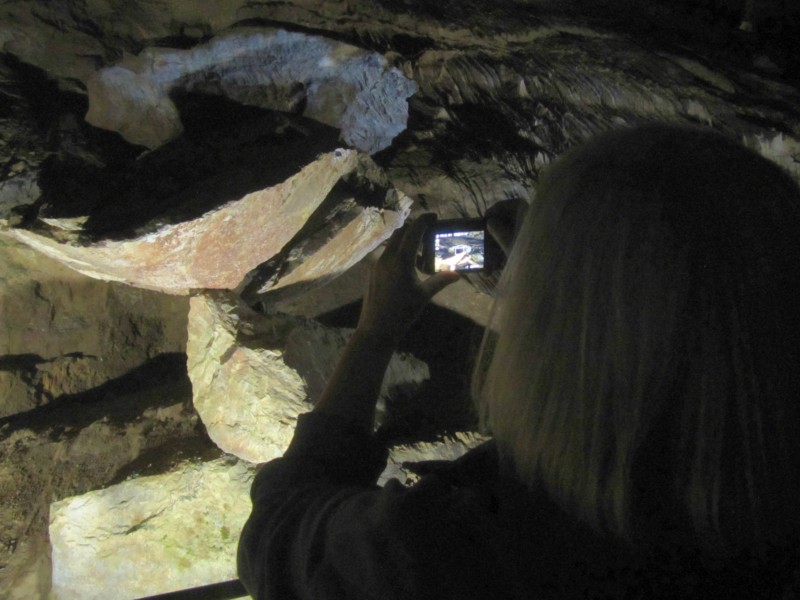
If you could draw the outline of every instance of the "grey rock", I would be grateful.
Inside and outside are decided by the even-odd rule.
[[[40,196],[40,191],[37,182],[36,172],[29,172],[11,177],[11,178],[0,181],[0,226],[7,226],[18,218],[18,213],[14,210],[23,207],[32,205]]]
[[[399,71],[388,66],[383,57],[334,40],[279,30],[260,29],[256,31],[228,33],[190,50],[149,49],[114,66],[99,70],[88,82],[89,110],[85,119],[94,125],[119,132],[132,143],[157,148],[182,133],[179,112],[169,96],[182,90],[198,93],[221,95],[247,105],[303,115],[341,129],[343,140],[349,145],[370,154],[386,148],[406,126],[408,110],[406,99],[415,92],[416,86]]]

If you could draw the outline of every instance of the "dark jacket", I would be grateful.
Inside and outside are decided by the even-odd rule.
[[[661,598],[790,598],[797,565],[781,553],[768,566],[744,559],[712,569],[684,542],[637,550],[577,523],[542,493],[529,490],[500,465],[495,445],[490,441],[452,462],[419,465],[425,474],[410,488],[392,479],[382,488],[375,484],[386,463],[387,450],[337,418],[311,413],[300,416],[292,443],[283,457],[267,463],[256,476],[251,493],[253,511],[241,535],[238,556],[239,576],[253,598],[275,600],[424,599]]]

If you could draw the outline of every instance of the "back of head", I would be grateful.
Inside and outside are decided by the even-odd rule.
[[[542,487],[571,514],[597,528],[635,541],[643,515],[660,509],[676,512],[709,548],[727,548],[768,538],[800,519],[800,451],[795,437],[800,429],[797,403],[800,398],[800,192],[795,182],[775,164],[713,132],[659,125],[607,133],[561,157],[545,174],[521,228],[498,289],[498,300],[473,383],[482,420],[525,482]]]

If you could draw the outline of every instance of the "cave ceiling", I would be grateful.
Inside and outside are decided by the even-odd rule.
[[[631,3],[459,2],[196,2],[160,1],[110,2],[5,2],[0,9],[0,41],[3,45],[0,221],[8,234],[88,275],[177,294],[204,289],[247,289],[249,302],[295,297],[344,273],[358,260],[330,261],[331,254],[355,243],[359,260],[380,244],[412,211],[431,210],[443,217],[481,216],[496,201],[514,197],[530,200],[541,168],[570,146],[601,130],[653,120],[708,125],[755,148],[799,176],[796,10],[777,2]],[[353,225],[385,211],[397,216],[382,228]],[[327,266],[279,283],[313,256]],[[319,163],[334,152],[352,154],[348,166]],[[249,235],[230,223],[249,223],[263,235]],[[296,188],[299,180],[314,189],[295,194],[276,188]],[[246,197],[265,211],[238,210]],[[280,219],[294,209],[297,219]],[[264,222],[250,220],[259,211]]]

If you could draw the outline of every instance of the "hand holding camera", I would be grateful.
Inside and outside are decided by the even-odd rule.
[[[426,213],[394,232],[381,256],[372,271],[358,326],[360,331],[368,331],[371,335],[394,342],[404,333],[430,299],[443,288],[459,279],[456,271],[443,271],[423,280],[419,279],[415,271],[417,252],[424,234],[437,221],[434,213]]]

